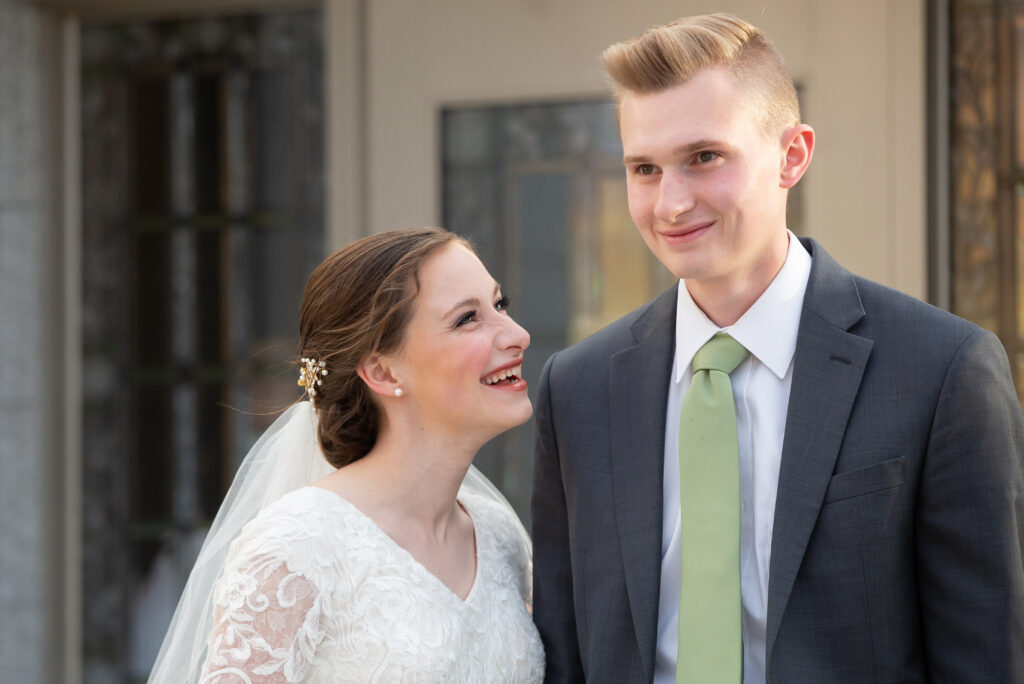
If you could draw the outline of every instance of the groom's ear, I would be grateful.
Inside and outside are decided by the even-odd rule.
[[[389,358],[384,355],[374,352],[364,358],[357,368],[357,373],[369,389],[376,394],[389,397],[394,397],[394,389],[400,386],[393,372],[392,365]]]
[[[780,187],[788,189],[796,185],[808,168],[812,158],[815,140],[814,129],[804,123],[785,129],[782,135],[782,147],[783,154],[780,169],[779,183]]]

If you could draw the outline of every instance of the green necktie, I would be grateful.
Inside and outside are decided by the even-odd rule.
[[[726,333],[718,333],[699,350],[693,359],[693,383],[683,398],[679,426],[680,512],[681,518],[681,581],[676,682],[689,684],[740,683],[742,678],[741,598],[739,547],[740,526],[739,457],[735,408],[729,375],[750,353]]]

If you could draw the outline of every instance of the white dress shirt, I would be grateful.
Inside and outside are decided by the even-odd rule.
[[[678,443],[680,404],[692,381],[692,360],[697,351],[717,332],[727,332],[752,354],[730,374],[737,414],[741,511],[740,547],[744,684],[759,684],[765,682],[766,622],[771,541],[785,425],[792,380],[792,365],[804,296],[811,267],[811,257],[791,232],[786,262],[767,289],[733,326],[718,328],[692,300],[683,280],[678,290],[675,355],[666,409],[662,555],[655,684],[674,684],[678,641],[678,614],[681,576]]]

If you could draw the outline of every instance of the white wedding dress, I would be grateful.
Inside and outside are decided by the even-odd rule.
[[[540,640],[529,614],[531,559],[511,510],[471,491],[462,490],[458,498],[474,523],[477,558],[476,577],[469,593],[463,601],[349,502],[332,492],[307,485],[266,506],[233,543],[213,593],[214,623],[201,681],[219,684],[307,682],[542,682],[545,661]]]

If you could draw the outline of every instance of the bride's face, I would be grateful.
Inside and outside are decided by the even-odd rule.
[[[529,334],[511,318],[499,286],[476,256],[462,245],[453,243],[441,248],[424,262],[419,271],[420,291],[413,303],[413,312],[404,334],[402,347],[394,357],[394,373],[404,393],[400,401],[411,403],[420,426],[454,435],[487,439],[529,419],[532,409],[526,390],[527,384],[521,377],[524,352],[530,341]]]

